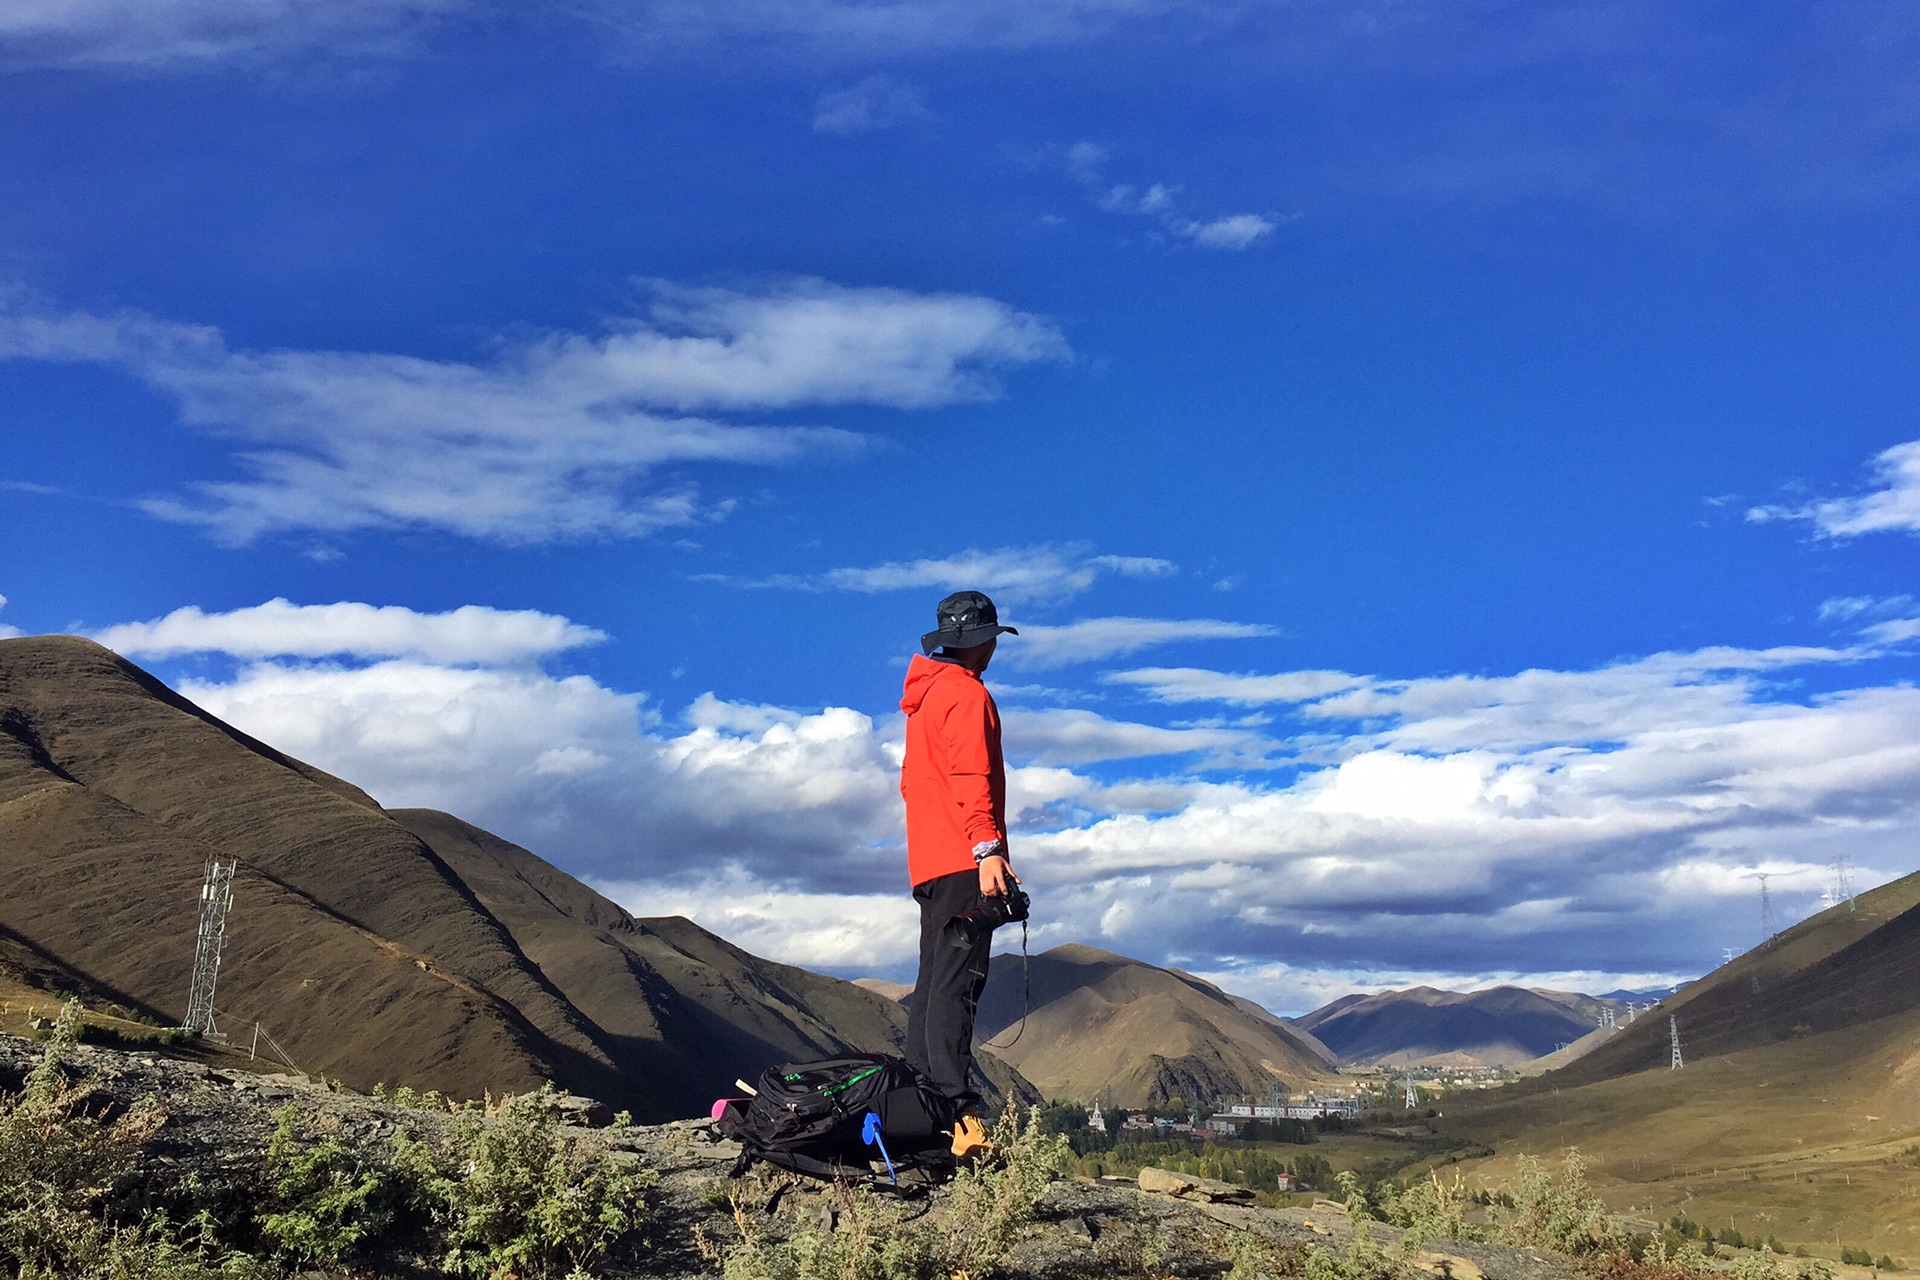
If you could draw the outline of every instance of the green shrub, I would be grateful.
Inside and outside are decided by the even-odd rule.
[[[439,1112],[457,1109],[444,1094],[437,1090],[417,1091],[410,1086],[402,1085],[391,1089],[383,1083],[376,1083],[372,1094],[377,1100],[411,1109]]]
[[[1289,1249],[1250,1233],[1237,1234],[1233,1244],[1230,1268],[1220,1280],[1283,1280],[1301,1273],[1307,1261],[1297,1250]]]
[[[360,1256],[395,1223],[397,1192],[392,1171],[386,1164],[330,1135],[314,1142],[295,1132],[300,1111],[290,1104],[274,1112],[276,1127],[267,1149],[267,1171],[273,1187],[272,1209],[258,1216],[259,1225],[278,1253],[299,1262],[338,1264]]]
[[[1357,1233],[1345,1249],[1339,1252],[1319,1245],[1309,1249],[1301,1266],[1301,1273],[1306,1280],[1392,1280],[1401,1273],[1382,1248],[1363,1233]]]
[[[491,1119],[470,1111],[461,1115],[458,1148],[449,1158],[438,1157],[422,1143],[396,1143],[396,1163],[410,1183],[414,1205],[425,1210],[442,1247],[440,1266],[456,1275],[542,1280],[584,1274],[631,1241],[648,1212],[644,1193],[657,1183],[657,1174],[624,1164],[590,1135],[569,1131],[560,1123],[557,1092],[550,1085],[536,1093],[506,1099]]]
[[[1529,1156],[1519,1156],[1512,1189],[1512,1206],[1494,1211],[1495,1238],[1507,1244],[1548,1249],[1570,1254],[1626,1254],[1631,1241],[1620,1221],[1587,1186],[1584,1163],[1577,1150],[1569,1148],[1563,1160],[1561,1180],[1557,1183],[1542,1165]]]
[[[1402,1191],[1388,1184],[1382,1206],[1382,1215],[1387,1222],[1404,1230],[1402,1250],[1416,1249],[1428,1239],[1441,1238],[1468,1242],[1480,1239],[1482,1234],[1478,1228],[1467,1221],[1466,1214],[1470,1196],[1457,1171],[1451,1181],[1442,1181],[1434,1171],[1424,1180],[1418,1180]]]
[[[1735,1260],[1731,1269],[1734,1280],[1782,1280],[1780,1268],[1771,1249],[1763,1244],[1758,1252],[1745,1254]]]

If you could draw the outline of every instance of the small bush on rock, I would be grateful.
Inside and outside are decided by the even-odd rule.
[[[259,1216],[260,1229],[281,1254],[297,1262],[335,1265],[355,1258],[392,1227],[396,1217],[397,1190],[391,1166],[366,1152],[348,1146],[332,1134],[315,1141],[297,1132],[300,1114],[296,1107],[286,1106],[274,1112],[276,1127],[267,1149],[267,1170],[273,1186],[273,1209]]]
[[[444,1247],[439,1265],[455,1275],[541,1280],[583,1275],[630,1241],[647,1214],[645,1193],[658,1182],[656,1173],[623,1164],[589,1136],[566,1131],[559,1121],[558,1094],[549,1086],[539,1092],[507,1099],[490,1120],[473,1112],[461,1115],[459,1148],[449,1157],[437,1157],[421,1143],[398,1146],[396,1159],[413,1185],[413,1202],[426,1210]]]
[[[1457,1171],[1451,1181],[1443,1181],[1433,1172],[1424,1180],[1417,1180],[1404,1191],[1388,1191],[1382,1206],[1382,1215],[1387,1222],[1406,1231],[1402,1241],[1403,1251],[1417,1248],[1428,1239],[1441,1238],[1469,1242],[1483,1238],[1481,1230],[1467,1221],[1466,1214],[1471,1197]]]

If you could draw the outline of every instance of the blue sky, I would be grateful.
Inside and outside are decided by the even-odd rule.
[[[684,911],[754,949],[841,973],[901,973],[912,961],[893,786],[900,668],[945,590],[981,586],[1023,630],[995,663],[1015,767],[1015,851],[1038,900],[1036,942],[1086,941],[1203,972],[1289,1012],[1358,986],[1521,980],[1598,988],[1676,980],[1757,939],[1753,869],[1770,869],[1786,915],[1814,910],[1841,853],[1862,886],[1913,870],[1920,758],[1914,534],[1920,530],[1920,17],[1905,5],[1187,4],[1134,0],[514,6],[439,0],[43,2],[0,8],[0,624],[98,635],[238,724],[397,803],[445,806],[529,845],[643,912]]]

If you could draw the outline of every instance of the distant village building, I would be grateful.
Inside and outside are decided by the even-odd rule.
[[[1292,1174],[1283,1172],[1277,1175],[1276,1180],[1277,1184],[1276,1189],[1282,1193],[1291,1193],[1294,1189],[1294,1178]]]
[[[1104,1135],[1108,1133],[1108,1126],[1100,1106],[1096,1103],[1089,1115],[1086,1124],[1088,1129]]]
[[[1281,1104],[1265,1104],[1239,1103],[1230,1105],[1226,1114],[1246,1120],[1251,1119],[1271,1120],[1278,1119],[1291,1119],[1302,1120],[1333,1116],[1352,1118],[1359,1114],[1360,1104],[1358,1098],[1342,1097],[1321,1099],[1310,1097],[1304,1101]]]

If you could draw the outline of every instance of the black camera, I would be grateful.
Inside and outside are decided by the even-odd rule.
[[[949,943],[957,949],[969,949],[982,937],[1001,925],[1028,920],[1030,898],[1023,890],[1013,886],[1004,896],[985,897],[979,906],[950,920],[945,929]]]

